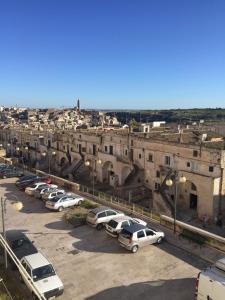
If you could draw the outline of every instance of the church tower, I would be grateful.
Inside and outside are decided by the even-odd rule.
[[[80,112],[80,101],[78,97],[77,102],[76,110],[79,112]]]

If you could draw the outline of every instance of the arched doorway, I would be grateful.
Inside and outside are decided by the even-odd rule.
[[[61,167],[65,165],[66,161],[67,161],[65,157],[62,157],[60,161],[60,165]]]
[[[114,174],[113,167],[113,166],[112,162],[108,161],[107,161],[103,164],[102,169],[102,179],[104,183],[109,183],[110,181],[110,176]]]
[[[183,204],[184,208],[193,210],[197,210],[198,206],[198,192],[196,184],[195,184],[191,181],[187,180],[185,184],[183,185],[180,184],[180,201],[184,203]]]

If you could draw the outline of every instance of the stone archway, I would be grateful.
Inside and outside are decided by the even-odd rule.
[[[114,173],[113,169],[113,165],[112,162],[108,161],[107,161],[103,164],[102,169],[102,179],[103,183],[111,184],[110,183],[110,175],[111,177]]]
[[[180,187],[180,193],[182,196],[180,199],[181,204],[184,208],[189,209],[196,210],[197,212],[198,206],[198,190],[196,184],[189,180],[187,180],[183,187]],[[181,184],[180,186],[182,186]]]
[[[65,165],[67,161],[68,160],[64,157],[63,156],[60,160],[60,165],[61,167]]]

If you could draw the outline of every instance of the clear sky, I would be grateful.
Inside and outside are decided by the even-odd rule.
[[[225,107],[225,0],[78,0],[0,0],[0,105],[13,105],[35,107],[52,107],[73,106],[76,99],[80,98],[82,108],[127,108],[146,109],[202,107]]]

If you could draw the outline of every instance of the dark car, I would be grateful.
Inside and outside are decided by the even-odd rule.
[[[37,182],[46,182],[46,184],[51,184],[51,182],[52,182],[50,177],[46,176],[42,177],[37,176],[34,178],[26,180],[16,183],[19,189],[21,190],[25,190],[25,188]]]
[[[6,234],[6,239],[10,247],[16,256],[19,260],[23,257],[29,255],[34,254],[38,252],[37,248],[34,246],[33,241],[30,240],[24,233],[20,231],[13,230],[11,231],[7,231]],[[16,268],[15,263],[13,263],[12,258],[11,260],[9,256],[9,261],[11,262],[13,270],[14,269]]]
[[[19,185],[24,183],[27,182],[34,180],[37,178],[39,178],[39,176],[35,175],[31,174],[33,175],[27,175],[23,176],[16,181],[16,185],[19,186]]]
[[[23,176],[23,173],[21,171],[14,169],[8,169],[4,170],[1,174],[0,172],[0,177],[2,178],[6,178],[19,177]]]

